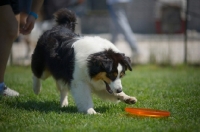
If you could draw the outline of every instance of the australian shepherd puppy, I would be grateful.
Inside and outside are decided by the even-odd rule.
[[[56,85],[60,93],[60,99],[61,107],[65,107],[68,106],[68,94],[69,90],[70,90],[75,102],[79,112],[90,114],[97,114],[93,107],[93,103],[91,93],[94,93],[103,99],[113,101],[117,101],[119,100],[128,104],[133,104],[137,102],[136,98],[126,95],[122,90],[121,78],[124,76],[127,69],[131,71],[132,70],[129,57],[119,51],[112,43],[107,40],[103,39],[99,37],[88,37],[80,36],[75,33],[74,32],[76,21],[75,15],[70,11],[66,9],[61,9],[54,14],[57,25],[51,29],[43,33],[43,34],[39,39],[36,47],[32,56],[31,66],[33,74],[33,89],[36,95],[40,92],[41,85],[40,80],[44,80],[50,76],[51,76],[55,79]]]

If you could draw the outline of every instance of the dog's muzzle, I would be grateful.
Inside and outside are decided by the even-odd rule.
[[[113,92],[107,82],[104,81],[104,82],[106,86],[106,90],[111,94],[113,94]]]

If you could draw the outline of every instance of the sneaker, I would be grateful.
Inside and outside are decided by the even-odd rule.
[[[0,91],[0,97],[1,95],[4,96],[10,96],[14,97],[19,96],[19,93],[11,89],[6,86],[4,86],[3,90]]]

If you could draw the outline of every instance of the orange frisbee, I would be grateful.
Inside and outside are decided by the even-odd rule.
[[[156,110],[152,109],[140,108],[135,108],[127,107],[126,106],[125,111],[132,115],[142,116],[153,117],[166,117],[170,116],[170,112],[166,111]]]

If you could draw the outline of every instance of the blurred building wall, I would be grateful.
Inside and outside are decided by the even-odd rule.
[[[189,0],[189,10],[188,8],[189,12],[189,17],[188,28],[192,30],[198,30],[196,31],[200,32],[200,0]]]
[[[180,32],[179,33],[183,32],[183,29],[185,17],[184,15],[186,10],[186,0],[133,0],[130,5],[126,9],[129,21],[133,32],[143,34],[153,34],[158,33],[156,25],[158,21],[158,16],[161,12],[162,7],[165,5],[174,6],[178,6],[180,9],[180,13],[182,21],[180,25],[182,24],[182,28]],[[82,33],[109,33],[110,29],[109,30],[110,18],[107,10],[106,1],[107,0],[102,0],[98,1],[94,0],[87,0],[86,9],[87,9],[86,14],[82,16],[81,21],[82,29]],[[200,0],[189,0],[189,5],[190,17],[188,25],[189,30],[190,29],[194,29],[200,31]]]

